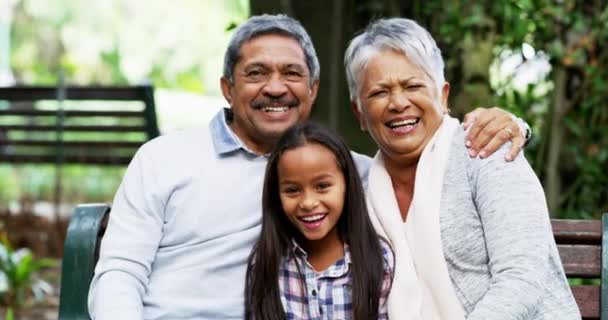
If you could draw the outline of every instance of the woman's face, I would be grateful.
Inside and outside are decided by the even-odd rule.
[[[354,108],[362,128],[368,131],[386,157],[401,164],[416,163],[426,145],[432,137],[442,121],[442,115],[447,108],[447,99],[449,92],[449,84],[445,83],[442,88],[440,97],[433,81],[421,68],[410,61],[404,54],[390,50],[386,50],[376,54],[369,62],[361,74],[361,86],[359,92],[360,109]]]

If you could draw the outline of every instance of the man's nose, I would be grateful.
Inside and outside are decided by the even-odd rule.
[[[275,97],[279,97],[287,93],[287,87],[284,80],[283,80],[281,76],[277,74],[273,74],[268,80],[263,89],[263,93],[269,96]]]

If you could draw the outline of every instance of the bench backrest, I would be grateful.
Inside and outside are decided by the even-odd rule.
[[[602,272],[606,267],[604,266],[608,261],[603,260],[604,252],[608,253],[608,239],[602,239],[603,231],[607,230],[607,220],[605,216],[602,221],[598,220],[552,220],[553,232],[567,277],[571,280],[571,288],[580,309],[583,319],[608,319],[608,311],[604,310],[608,305],[605,301],[608,296],[607,288],[608,280],[608,270]]]
[[[60,88],[54,87],[0,87],[0,162],[16,163],[39,163],[121,165],[128,164],[134,153],[141,144],[159,135],[154,104],[154,92],[152,86],[143,85],[124,87],[81,87],[69,86]]]

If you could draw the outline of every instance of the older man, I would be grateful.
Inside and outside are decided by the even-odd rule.
[[[308,118],[319,87],[319,65],[313,45],[307,33],[297,21],[288,16],[254,16],[236,30],[227,49],[221,87],[230,108],[219,112],[207,127],[162,136],[146,144],[137,152],[127,170],[115,197],[107,231],[101,246],[100,257],[89,294],[89,309],[93,319],[239,319],[243,317],[243,298],[246,261],[253,244],[259,235],[261,219],[261,191],[267,154],[282,133],[293,124]],[[518,127],[505,112],[498,110],[481,110],[478,118],[493,119],[485,128],[512,128],[516,145],[522,140]],[[358,168],[362,176],[366,176],[370,158],[356,154]],[[499,138],[499,145],[506,141]]]

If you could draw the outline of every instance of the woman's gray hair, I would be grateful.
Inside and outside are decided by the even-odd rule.
[[[310,84],[319,79],[320,68],[318,59],[312,42],[309,35],[303,27],[297,20],[282,14],[276,15],[265,15],[254,16],[247,20],[243,25],[239,26],[231,38],[224,56],[223,76],[231,83],[234,83],[234,68],[240,58],[240,50],[243,44],[256,37],[269,34],[277,34],[287,36],[296,40],[300,45],[306,57],[306,63],[310,73]]]
[[[425,73],[435,82],[439,93],[445,81],[444,74],[444,63],[441,52],[436,43],[428,31],[412,20],[403,18],[378,19],[368,26],[363,33],[355,37],[350,43],[345,53],[344,61],[351,100],[360,104],[358,93],[361,83],[361,74],[369,61],[377,54],[385,50],[392,50],[403,53],[415,64],[422,68]]]

